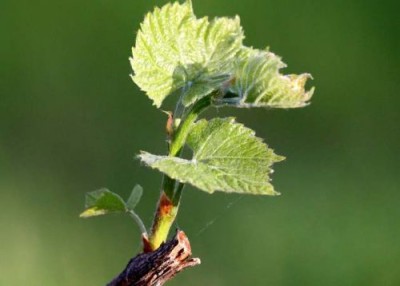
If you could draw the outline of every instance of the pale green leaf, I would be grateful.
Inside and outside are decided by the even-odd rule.
[[[126,205],[127,209],[131,210],[135,210],[134,209],[140,200],[143,192],[143,188],[139,185],[136,185],[133,189],[127,201],[126,200]]]
[[[133,80],[153,101],[158,108],[167,96],[183,87],[186,93],[182,103],[188,105],[216,89],[231,76],[233,68],[233,60],[242,47],[243,34],[239,18],[217,18],[211,21],[206,18],[197,19],[193,12],[191,2],[188,1],[182,4],[177,3],[167,4],[161,8],[156,8],[153,12],[146,15],[136,38],[136,43],[132,50],[131,65],[134,71]]]
[[[85,211],[80,214],[80,216],[85,218],[89,217],[102,215],[110,213],[125,212],[126,210],[125,202],[123,200],[120,196],[112,192],[107,189],[100,189],[86,194],[85,207]]]
[[[280,73],[280,69],[286,66],[278,56],[268,51],[257,50],[250,48],[243,48],[237,61],[233,84],[229,87],[229,92],[234,94],[238,97],[231,97],[222,99],[221,103],[243,107],[261,107],[284,108],[294,108],[306,106],[312,96],[314,88],[308,91],[304,90],[307,79],[311,78],[311,74],[289,75],[284,75]]]
[[[139,156],[143,162],[152,167],[183,183],[189,183],[204,191],[211,193],[215,191],[255,194],[274,195],[278,194],[271,185],[269,176],[272,172],[271,165],[275,162],[285,159],[275,154],[261,139],[255,136],[254,131],[236,122],[231,118],[222,119],[217,118],[210,121],[202,120],[194,124],[186,142],[193,151],[193,156],[191,160],[174,157],[152,155],[143,151]]]

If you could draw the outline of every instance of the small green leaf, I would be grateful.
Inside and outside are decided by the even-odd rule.
[[[268,51],[263,51],[250,48],[243,48],[240,54],[239,59],[236,63],[236,71],[234,77],[234,82],[229,89],[229,92],[237,95],[237,97],[222,99],[222,103],[239,107],[262,107],[285,108],[294,108],[306,106],[312,96],[314,88],[308,91],[304,90],[307,79],[311,78],[311,74],[289,75],[283,75],[278,71],[286,66],[279,57]]]
[[[151,167],[156,169],[181,182],[191,184],[204,191],[211,193],[215,191],[255,194],[274,195],[278,194],[271,185],[269,176],[272,172],[271,165],[275,162],[281,161],[285,157],[278,156],[259,138],[255,136],[254,131],[236,122],[231,118],[223,119],[217,118],[210,121],[202,120],[194,124],[186,143],[193,151],[193,158],[189,160],[173,157],[153,155],[143,151],[139,156],[141,160]]]
[[[125,212],[126,210],[125,202],[123,200],[120,196],[112,192],[107,189],[102,189],[93,191],[86,194],[85,207],[85,211],[80,214],[80,217],[86,218],[89,217],[102,215],[110,213]]]
[[[157,8],[151,13],[147,14],[137,35],[135,46],[132,50],[131,66],[134,72],[133,80],[153,101],[158,108],[167,96],[182,88],[186,91],[183,102],[187,106],[216,89],[232,75],[235,56],[240,50],[242,46],[243,34],[239,18],[217,18],[211,21],[206,18],[197,19],[193,12],[191,2],[187,1],[182,4],[177,3],[167,4],[161,8]]]
[[[136,185],[133,189],[126,203],[126,208],[129,210],[134,210],[134,209],[140,200],[143,192],[143,188],[139,185]]]

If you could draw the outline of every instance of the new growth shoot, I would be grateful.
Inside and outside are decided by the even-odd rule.
[[[239,123],[233,118],[215,118],[208,120],[199,118],[203,111],[210,108],[228,106],[240,108],[297,108],[307,106],[314,89],[306,90],[305,85],[311,74],[285,75],[280,70],[286,66],[282,59],[270,51],[248,47],[243,44],[244,34],[238,16],[231,18],[223,17],[212,19],[195,17],[191,1],[170,3],[147,14],[140,26],[130,60],[133,71],[132,79],[150,99],[156,107],[160,108],[167,97],[176,98],[176,106],[174,112],[168,112],[167,130],[168,144],[167,154],[155,155],[142,150],[138,157],[144,164],[163,173],[162,187],[152,226],[148,232],[134,209],[142,194],[142,187],[136,186],[128,200],[124,201],[120,196],[105,189],[88,193],[86,197],[86,209],[80,216],[89,217],[118,212],[130,215],[138,224],[143,235],[144,251],[155,251],[167,238],[171,227],[179,210],[180,200],[185,185],[189,184],[206,193],[220,192],[275,196],[279,194],[271,183],[272,166],[285,158],[278,155],[260,138],[256,137],[255,132]],[[189,148],[192,152],[191,159],[181,158],[183,148]]]

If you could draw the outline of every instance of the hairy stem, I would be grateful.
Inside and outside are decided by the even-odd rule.
[[[175,157],[180,155],[181,150],[185,144],[187,136],[193,124],[197,119],[200,113],[210,106],[211,102],[211,95],[206,97],[205,97],[198,101],[192,108],[183,120],[175,133],[170,146],[169,156],[173,156]]]
[[[163,179],[162,188],[153,223],[149,240],[151,250],[156,250],[162,243],[166,241],[169,231],[177,215],[179,207],[180,199],[184,185],[171,178],[164,174]],[[190,110],[186,116],[181,122],[175,133],[172,135],[169,151],[169,156],[175,157],[179,157],[186,141],[186,139],[193,124],[197,119],[200,113],[206,109],[211,104],[210,100],[211,96],[207,96],[196,103]]]

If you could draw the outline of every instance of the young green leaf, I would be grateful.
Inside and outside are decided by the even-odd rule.
[[[193,150],[193,158],[189,160],[173,157],[153,155],[143,151],[139,156],[141,160],[151,167],[159,170],[172,178],[184,183],[189,183],[204,191],[211,193],[215,191],[255,194],[274,195],[278,194],[270,183],[269,174],[272,173],[271,164],[285,159],[275,154],[261,139],[255,136],[254,131],[235,122],[233,118],[217,118],[210,121],[202,120],[194,124],[187,141],[188,146]]]
[[[304,87],[308,78],[312,78],[309,74],[291,75],[283,75],[278,71],[286,66],[279,57],[268,51],[263,51],[250,48],[243,48],[240,54],[239,59],[236,63],[236,67],[233,85],[229,87],[229,92],[237,95],[237,97],[222,99],[221,103],[241,107],[262,107],[285,108],[294,108],[306,106],[312,96],[314,88],[308,91]]]
[[[102,215],[110,213],[126,212],[126,207],[125,203],[122,198],[118,195],[112,192],[107,189],[101,189],[96,191],[88,192],[86,195],[85,207],[85,211],[80,214],[80,217],[84,217],[84,218]]]
[[[158,108],[168,95],[179,89],[184,88],[186,92],[183,102],[186,106],[216,89],[229,78],[232,72],[234,59],[242,46],[243,34],[239,18],[217,18],[210,22],[207,18],[197,19],[193,12],[191,2],[187,1],[182,4],[177,3],[167,4],[161,8],[157,8],[151,13],[147,14],[136,37],[136,43],[132,50],[131,66],[134,72],[133,80],[153,101]]]
[[[139,185],[136,185],[133,189],[127,201],[126,202],[126,208],[129,210],[134,210],[134,209],[140,200],[143,192],[143,188]]]

